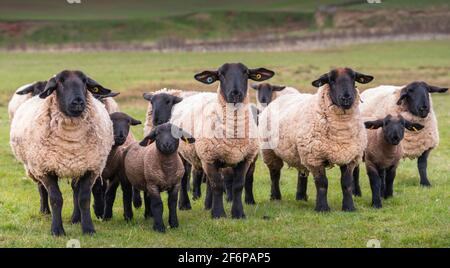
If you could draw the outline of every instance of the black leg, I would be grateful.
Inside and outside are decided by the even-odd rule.
[[[78,182],[79,186],[78,202],[79,204],[81,215],[81,225],[83,234],[95,234],[95,229],[92,220],[90,211],[91,189],[95,181],[96,177],[91,177],[93,176],[89,171],[87,174],[80,178]]]
[[[80,223],[81,221],[81,214],[79,206],[78,198],[79,192],[79,184],[78,184],[76,179],[72,179],[71,184],[72,189],[73,193],[73,202],[74,206],[72,215],[71,219],[71,223],[74,224]]]
[[[211,186],[212,198],[212,207],[211,214],[213,218],[226,217],[223,204],[223,197],[224,183],[222,178],[222,174],[220,173],[218,168],[213,164],[206,164],[203,169],[207,176]]]
[[[169,224],[171,228],[177,228],[179,225],[177,215],[177,205],[178,191],[178,187],[173,187],[168,193],[168,198],[169,218]]]
[[[361,191],[359,179],[360,173],[359,165],[357,166],[356,166],[353,172],[353,194],[360,197],[362,196],[362,192]]]
[[[319,212],[326,212],[330,210],[327,201],[328,180],[326,176],[325,167],[321,167],[312,171],[314,177],[317,194],[316,192],[316,205],[315,210]]]
[[[105,189],[104,184],[106,184],[106,182],[102,182],[101,178],[97,178],[92,188],[92,192],[94,199],[94,205],[93,203],[94,212],[97,218],[100,219],[103,217],[105,200]]]
[[[271,186],[271,200],[281,200],[281,194],[279,185],[280,177],[280,173],[281,169],[270,169],[269,172],[270,170]]]
[[[384,198],[388,198],[393,196],[393,185],[396,174],[396,172],[397,166],[390,166],[386,171],[385,183],[385,187]]]
[[[204,203],[205,209],[206,210],[210,210],[212,207],[212,191],[211,186],[209,180],[207,180],[206,183],[206,194]]]
[[[343,211],[354,211],[355,209],[353,199],[353,171],[354,167],[351,165],[344,165],[340,167],[341,173],[341,186],[343,195],[342,208]]]
[[[63,198],[60,190],[58,184],[58,177],[53,175],[49,175],[43,178],[42,182],[47,190],[49,196],[51,208],[52,220],[51,231],[52,235],[57,236],[65,235],[65,233],[62,222],[62,215],[61,215],[63,203]]]
[[[165,228],[162,217],[163,213],[163,204],[159,193],[155,196],[151,196],[151,208],[153,216],[154,221],[153,228],[156,231],[161,232],[165,232]]]
[[[182,210],[191,210],[191,206],[188,194],[188,187],[191,170],[191,164],[184,160],[183,161],[185,171],[183,176],[181,180],[180,194],[179,205],[179,209]]]
[[[385,195],[386,187],[386,170],[381,168],[377,170],[380,178],[380,184],[381,184],[380,188],[381,196],[383,196]]]
[[[116,196],[117,189],[120,183],[116,180],[110,180],[107,186],[106,192],[105,195],[105,204],[104,209],[103,220],[106,221],[110,220],[113,216],[113,207]]]
[[[232,217],[233,218],[241,219],[239,218],[245,218],[245,214],[243,209],[242,198],[242,192],[244,187],[244,183],[245,177],[249,168],[250,164],[252,164],[245,160],[240,162],[237,166],[233,168],[234,173],[232,187],[232,207],[231,211]]]
[[[372,206],[375,208],[380,208],[382,207],[381,194],[381,184],[382,178],[381,178],[377,169],[366,165],[367,172],[368,178],[369,176],[370,185],[372,193]]]
[[[298,171],[298,180],[297,187],[296,200],[302,200],[307,201],[308,198],[307,193],[307,187],[308,173]]]
[[[200,198],[201,196],[201,185],[204,174],[202,170],[198,170],[194,168],[193,171],[193,200],[196,200]]]
[[[132,191],[132,186],[129,181],[125,178],[123,178],[120,183],[121,183],[121,187],[123,192],[123,204],[124,214],[124,218],[127,222],[133,218],[132,203],[132,195],[133,189]]]
[[[431,186],[431,182],[430,184],[427,174],[427,160],[431,149],[430,149],[426,151],[418,158],[418,167],[420,178],[420,185],[422,186],[429,187]]]
[[[38,185],[38,189],[40,196],[40,212],[43,214],[50,214],[50,210],[48,198],[48,193],[43,184],[39,182]]]
[[[234,177],[233,170],[230,168],[223,172],[224,184],[226,195],[226,200],[227,202],[231,202],[233,199],[233,175]]]
[[[253,189],[254,173],[256,164],[256,160],[254,161],[253,161],[248,170],[245,179],[245,183],[244,187],[245,191],[245,203],[248,204],[252,205],[256,204],[253,193]]]
[[[146,219],[153,217],[153,215],[151,209],[151,199],[147,192],[145,190],[144,193],[144,204],[145,208],[144,217]]]
[[[132,195],[133,205],[135,208],[140,208],[142,205],[142,199],[140,193],[141,192],[133,187],[132,191]]]

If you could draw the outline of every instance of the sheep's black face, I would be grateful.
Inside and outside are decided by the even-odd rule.
[[[189,134],[180,128],[170,123],[165,123],[154,127],[153,129],[140,143],[141,146],[146,146],[156,141],[156,146],[159,152],[163,154],[168,155],[175,153],[178,149],[179,145],[179,138],[188,143],[194,143],[195,139]]]
[[[104,95],[108,94],[112,91],[103,87],[80,71],[71,71],[65,70],[52,77],[48,82],[43,92],[38,95],[42,98],[45,98],[52,94],[54,90],[56,93],[59,109],[67,116],[72,117],[78,117],[82,115],[86,107],[86,102],[87,90],[91,91],[93,94]]]
[[[180,102],[182,98],[165,93],[161,93],[155,94],[144,93],[143,98],[151,102],[152,108],[152,121],[154,126],[156,126],[167,122],[170,120],[172,113],[172,109],[174,105]]]
[[[442,93],[448,90],[448,88],[441,88],[428,85],[424,82],[420,81],[421,82],[414,82],[409,84],[401,90],[400,98],[397,104],[401,104],[403,100],[406,104],[406,105],[409,112],[414,115],[423,118],[427,117],[430,111],[431,107],[430,101],[430,97],[429,93],[438,92]]]
[[[330,88],[330,97],[333,104],[341,108],[345,109],[349,109],[352,107],[357,95],[357,92],[355,86],[355,81],[362,83],[368,83],[373,80],[373,76],[366,75],[356,72],[349,68],[340,68],[332,70],[328,73],[323,75],[318,79],[312,82],[312,86],[319,87],[325,84],[328,84]]]
[[[402,117],[395,118],[389,115],[384,118],[385,119],[373,121],[364,122],[367,129],[376,129],[382,126],[383,134],[384,138],[387,143],[393,145],[398,145],[404,137],[404,132],[405,128],[411,131],[418,131],[422,129],[423,125],[415,123],[409,122],[411,121],[406,120]]]
[[[259,85],[253,84],[251,87],[256,90],[257,90],[257,96],[259,103],[265,104],[269,104],[272,100],[273,92],[275,91],[279,91],[283,90],[286,86],[280,86],[272,85],[268,83],[264,83],[260,84],[257,84]]]
[[[38,95],[43,92],[46,86],[47,82],[48,81],[39,81],[35,83],[15,93],[19,95],[31,94],[31,96],[35,96]]]
[[[110,117],[113,123],[113,128],[115,144],[117,146],[123,145],[128,137],[129,131],[131,125],[137,125],[142,123],[140,121],[135,119],[124,113],[119,112],[115,112],[110,115]]]
[[[195,75],[195,79],[206,84],[210,84],[218,80],[220,81],[220,92],[227,103],[232,103],[234,104],[243,102],[247,95],[248,79],[251,79],[255,81],[263,81],[271,78],[274,74],[274,72],[264,68],[252,69],[248,69],[243,63],[226,63],[220,67],[217,71],[205,71]]]

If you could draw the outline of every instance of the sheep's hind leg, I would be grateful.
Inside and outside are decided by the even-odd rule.
[[[219,172],[219,168],[214,164],[205,164],[203,169],[207,176],[210,183],[212,195],[212,205],[211,214],[213,218],[217,218],[226,217],[224,209],[223,200],[223,193],[224,183],[222,178],[222,174]]]
[[[324,166],[311,170],[314,177],[317,194],[316,192],[316,205],[315,210],[319,212],[326,212],[330,210],[327,200],[328,180],[326,176],[326,172]]]
[[[397,166],[391,166],[386,170],[385,187],[384,195],[383,195],[385,199],[393,196],[393,184],[396,174],[396,170]]]
[[[38,189],[40,196],[40,212],[43,214],[50,214],[50,210],[48,198],[48,193],[47,191],[42,183],[38,182]]]
[[[47,175],[46,177],[42,178],[42,182],[48,192],[49,196],[52,213],[52,220],[51,231],[52,235],[57,236],[65,235],[65,233],[62,222],[62,215],[61,215],[63,203],[63,198],[60,190],[58,184],[58,177],[54,175]]]
[[[355,209],[353,199],[353,175],[354,165],[350,164],[346,165],[340,166],[341,174],[341,186],[343,195],[342,208],[343,211],[354,211]]]
[[[207,180],[206,185],[206,194],[204,204],[205,210],[210,210],[212,207],[212,199],[213,201],[211,185],[209,181],[210,180]]]
[[[190,163],[189,163],[183,159],[183,162],[185,171],[183,176],[181,180],[181,185],[179,203],[179,209],[182,210],[191,210],[191,206],[188,194],[188,186],[190,178],[191,168],[192,167]]]
[[[263,159],[269,170],[271,181],[271,195],[270,199],[273,200],[281,200],[281,194],[279,184],[281,172],[281,170],[283,166],[283,161],[272,151],[274,150],[267,149],[263,149],[262,152]]]
[[[308,177],[309,173],[308,171],[302,172],[299,171],[298,174],[297,191],[296,196],[296,200],[300,200],[307,201],[308,198],[307,193],[307,189]]]
[[[105,207],[104,208],[105,202],[105,192],[106,190],[101,180],[101,178],[97,178],[92,188],[92,193],[94,198],[94,202],[93,206],[94,210],[94,213],[98,219],[102,219],[104,211]]]
[[[168,193],[168,198],[169,218],[169,224],[171,228],[176,228],[179,226],[177,214],[177,203],[178,191],[178,187],[173,187]]]
[[[146,219],[153,217],[153,215],[151,209],[151,199],[147,192],[145,190],[144,193],[144,204],[145,208],[144,217]]]
[[[360,186],[359,178],[360,174],[360,170],[359,165],[357,165],[354,170],[353,173],[353,192],[354,196],[358,196],[361,197],[362,195],[361,189]]]
[[[92,220],[90,211],[91,191],[93,185],[97,177],[91,172],[87,172],[85,175],[80,178],[78,182],[79,186],[78,202],[79,204],[81,215],[81,226],[83,234],[95,234],[95,229]]]
[[[420,185],[422,186],[429,187],[431,186],[431,182],[430,184],[427,174],[427,160],[431,149],[430,149],[426,151],[418,158],[418,163],[417,161],[420,178]]]
[[[78,200],[79,190],[79,184],[78,184],[76,179],[72,179],[71,184],[72,189],[73,193],[73,205],[74,205],[71,221],[72,224],[76,224],[80,223],[81,219],[81,214]]]
[[[252,205],[256,204],[255,200],[254,199],[253,190],[254,172],[255,172],[256,158],[251,164],[247,172],[245,179],[245,183],[244,187],[245,191],[245,203],[248,204]]]
[[[117,189],[119,185],[119,182],[115,180],[111,181],[109,181],[105,194],[105,202],[103,216],[103,221],[107,221],[111,219],[113,216],[113,207],[116,196]]]
[[[142,205],[142,197],[141,199],[140,191],[138,190],[133,187],[132,192],[132,198],[133,206],[136,208],[140,208]]]
[[[124,218],[127,222],[133,218],[132,201],[132,191],[133,191],[131,183],[125,178],[124,178],[120,181],[123,194],[123,202]]]
[[[204,174],[202,170],[198,170],[194,168],[193,171],[193,200],[196,200],[200,198],[201,196],[201,185]]]

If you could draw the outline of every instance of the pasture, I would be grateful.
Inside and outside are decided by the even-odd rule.
[[[352,213],[341,212],[342,195],[337,167],[328,171],[329,182],[328,199],[332,212],[324,214],[314,212],[315,186],[310,175],[308,186],[309,202],[295,201],[297,177],[296,171],[285,167],[282,171],[281,183],[282,201],[270,201],[270,181],[267,168],[258,160],[254,186],[256,206],[243,205],[248,219],[234,221],[230,216],[230,203],[224,206],[229,218],[212,220],[209,212],[203,210],[204,184],[202,190],[202,199],[195,201],[191,200],[193,210],[178,212],[180,224],[179,229],[169,229],[165,235],[151,231],[152,220],[144,220],[142,208],[134,210],[134,219],[128,223],[123,220],[121,194],[119,189],[114,208],[114,218],[109,222],[94,221],[97,232],[94,236],[83,236],[79,227],[69,224],[73,206],[71,186],[64,180],[59,181],[64,199],[63,218],[67,237],[53,238],[49,232],[51,216],[39,214],[39,197],[36,185],[25,176],[23,166],[14,159],[9,146],[9,124],[7,112],[8,100],[16,88],[31,81],[47,79],[63,69],[79,69],[106,86],[122,93],[116,98],[122,110],[143,121],[145,117],[146,102],[141,96],[143,92],[166,87],[216,91],[216,85],[204,86],[194,80],[193,75],[200,70],[216,68],[223,63],[240,61],[251,67],[267,67],[277,72],[276,76],[269,82],[294,86],[305,92],[314,92],[310,82],[333,67],[344,66],[375,76],[375,80],[367,85],[360,85],[359,90],[384,84],[405,84],[413,80],[424,80],[434,85],[448,87],[450,83],[450,41],[427,41],[372,44],[305,52],[195,53],[105,52],[61,53],[38,52],[22,53],[0,52],[0,247],[64,247],[70,238],[80,239],[82,247],[365,247],[368,239],[379,239],[382,247],[450,247],[450,127],[449,94],[433,95],[433,101],[439,124],[441,141],[439,147],[432,152],[429,161],[429,178],[434,187],[420,188],[416,161],[403,160],[396,176],[394,198],[384,201],[382,210],[371,209],[371,195],[368,180],[363,167],[361,174],[362,197],[354,198],[357,211]],[[142,126],[132,128],[137,138],[142,138]],[[167,212],[163,217],[167,223]]]

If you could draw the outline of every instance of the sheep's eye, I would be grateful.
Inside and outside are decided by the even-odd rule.
[[[82,81],[85,85],[87,83],[87,79],[85,78],[83,78]]]
[[[168,106],[170,104],[170,100],[167,100],[166,103]]]
[[[61,77],[59,80],[61,83],[64,83],[65,79],[64,81],[64,78]]]

